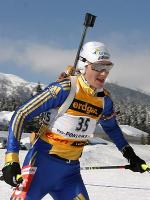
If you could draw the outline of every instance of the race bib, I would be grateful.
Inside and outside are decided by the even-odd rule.
[[[54,132],[62,135],[67,138],[80,139],[85,139],[93,136],[93,133],[95,129],[97,121],[96,120],[86,116],[74,116],[67,114],[65,114],[56,119],[56,120],[51,127],[52,132]]]

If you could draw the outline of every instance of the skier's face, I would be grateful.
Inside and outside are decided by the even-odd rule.
[[[103,88],[105,81],[109,73],[109,71],[105,69],[103,69],[100,71],[93,70],[92,64],[88,64],[90,65],[87,65],[85,72],[85,75],[84,75],[86,79],[92,88],[93,87],[95,89],[99,89]]]

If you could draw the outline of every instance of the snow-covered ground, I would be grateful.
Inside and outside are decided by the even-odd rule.
[[[82,170],[82,175],[88,191],[89,192],[90,200],[146,200],[150,200],[150,174],[147,172],[143,174],[138,173],[134,173],[128,170],[123,169],[103,170]],[[126,160],[122,156],[121,154],[112,143],[108,143],[108,145],[104,145],[100,144],[99,145],[87,146],[84,151],[83,155],[81,159],[81,166],[95,166],[116,165],[120,165],[127,164]],[[147,161],[147,163],[150,163],[150,158],[149,154],[150,150],[150,145],[132,145],[138,155]],[[10,196],[11,192],[11,188],[5,183],[1,181],[0,184],[0,200],[8,200]],[[0,168],[2,168],[4,161],[4,154],[5,150],[0,150]],[[21,161],[25,157],[26,151],[21,151],[20,155]],[[52,198],[48,195],[43,198],[45,200],[52,200]]]
[[[0,123],[8,122],[7,123],[11,120],[12,114],[13,116],[14,110],[13,112],[7,111],[1,111],[0,114]]]
[[[120,125],[121,130],[122,128],[123,133],[125,133],[127,135],[132,136],[134,133],[134,136],[139,137],[144,136],[148,136],[149,134],[134,127],[132,127],[128,125]]]

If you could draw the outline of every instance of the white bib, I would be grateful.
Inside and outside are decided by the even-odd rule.
[[[52,132],[57,133],[61,135],[66,138],[79,139],[86,139],[92,137],[93,137],[94,129],[95,131],[97,121],[94,119],[90,118],[86,116],[76,116],[70,115],[66,113],[56,119],[53,123],[52,125],[51,123],[51,128]]]

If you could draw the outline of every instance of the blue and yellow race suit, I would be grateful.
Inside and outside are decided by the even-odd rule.
[[[78,75],[76,83],[76,91],[73,99],[69,107],[62,115],[58,116],[58,109],[64,102],[68,96],[71,88],[71,83],[69,78],[51,84],[40,93],[32,98],[17,110],[12,117],[9,129],[9,135],[6,156],[6,162],[19,162],[19,158],[18,154],[19,150],[19,143],[24,125],[29,120],[45,112],[44,122],[39,131],[39,138],[31,148],[28,153],[25,159],[22,170],[22,174],[24,178],[24,183],[17,187],[13,194],[11,199],[33,199],[37,200],[42,198],[45,194],[49,193],[55,200],[75,200],[79,199],[84,200],[88,200],[89,198],[81,177],[80,172],[79,159],[82,153],[84,147],[87,143],[88,139],[93,136],[93,134],[98,123],[101,125],[104,130],[115,144],[120,151],[129,143],[125,140],[114,116],[113,103],[108,92],[104,89],[103,91],[96,93],[87,83],[83,76],[84,75]]]

